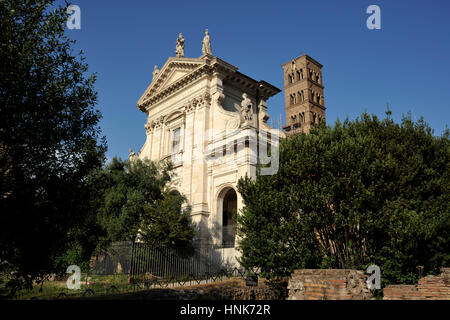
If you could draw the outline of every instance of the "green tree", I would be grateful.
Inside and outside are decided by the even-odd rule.
[[[272,277],[287,275],[297,268],[352,268],[363,269],[373,262],[380,266],[383,280],[387,282],[413,282],[417,280],[417,267],[423,265],[425,272],[435,272],[441,266],[449,264],[450,254],[450,147],[448,130],[440,137],[433,136],[431,129],[422,119],[414,123],[409,117],[404,117],[401,124],[395,124],[389,115],[383,120],[365,113],[354,121],[336,122],[333,128],[322,124],[312,130],[310,134],[299,134],[283,140],[280,146],[280,168],[277,174],[270,176],[258,176],[255,181],[245,177],[239,181],[238,188],[243,197],[245,207],[239,220],[240,224],[242,263],[247,268],[259,267],[265,276]]]
[[[68,16],[64,7],[53,7],[53,1],[41,1],[33,0],[23,1],[1,0],[0,5],[0,134],[0,260],[6,260],[15,267],[18,284],[31,285],[33,279],[38,279],[54,270],[54,259],[62,253],[84,225],[89,214],[89,195],[86,188],[87,177],[92,169],[100,167],[104,163],[105,141],[98,138],[100,131],[98,125],[101,114],[95,107],[97,95],[94,89],[95,75],[86,75],[87,67],[82,54],[74,53],[73,42],[65,36],[65,24]]]
[[[99,223],[105,231],[100,239],[100,249],[105,247],[113,241],[122,241],[126,240],[133,241],[138,237],[145,242],[153,244],[163,244],[177,248],[192,249],[192,241],[195,234],[195,230],[191,222],[189,210],[183,210],[182,206],[186,199],[177,192],[168,190],[166,186],[171,179],[173,169],[171,163],[157,163],[147,160],[120,161],[115,157],[106,168],[97,172],[90,180],[92,201],[96,202]]]

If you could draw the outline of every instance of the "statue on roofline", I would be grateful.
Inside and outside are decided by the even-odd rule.
[[[159,71],[158,67],[156,64],[154,67],[153,74],[152,72],[153,79],[158,75]]]
[[[202,42],[202,51],[203,55],[212,55],[210,40],[210,38],[209,33],[207,28],[205,31],[205,35]]]
[[[130,148],[129,150],[129,154],[128,159],[130,160],[134,160],[136,156],[134,151]]]
[[[175,54],[176,52],[176,57],[184,57],[184,41],[185,41],[181,33],[180,33],[178,38],[177,40],[176,49]]]

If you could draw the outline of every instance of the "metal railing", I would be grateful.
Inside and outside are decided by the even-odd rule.
[[[125,274],[129,274],[130,272],[132,261],[132,252],[133,242],[129,241],[122,241],[118,242],[113,242],[108,248],[105,252],[94,257],[91,261],[89,274],[96,275],[104,275]]]
[[[224,280],[234,277],[244,278],[246,274],[244,270],[233,264],[225,261],[224,246],[207,243],[195,243],[193,252],[189,252],[164,245],[153,245],[145,243],[128,241],[130,242],[115,242],[102,254],[100,254],[92,259],[89,272],[81,277],[81,290],[56,289],[52,286],[44,287],[43,292],[22,292],[15,298],[22,299],[33,294],[32,299],[63,299],[71,297],[87,297],[95,295],[103,295],[136,292],[153,288],[161,288],[193,285]],[[222,240],[234,240],[235,232],[235,226],[228,227],[230,239],[226,237]],[[67,274],[63,281],[67,281]]]
[[[216,274],[223,268],[222,261],[222,257],[216,246],[210,245],[197,245],[192,253],[183,252],[183,250],[170,247],[163,245],[159,245],[155,246],[144,243],[133,243],[130,271],[130,278],[157,278],[161,279],[176,278],[181,278],[189,276],[197,277],[207,273],[212,274]]]
[[[222,228],[222,247],[225,248],[231,248],[235,247],[235,240],[236,238],[237,226],[234,224],[230,225],[224,226]]]

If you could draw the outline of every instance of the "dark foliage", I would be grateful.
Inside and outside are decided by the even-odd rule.
[[[393,122],[388,111],[388,116],[382,120],[364,113],[361,118],[354,121],[337,122],[334,127],[326,127],[323,123],[309,134],[299,134],[282,141],[280,149],[280,168],[277,174],[270,176],[258,176],[256,180],[245,178],[240,180],[238,187],[245,204],[240,220],[242,263],[247,268],[261,268],[263,276],[276,277],[289,275],[296,268],[351,268],[364,269],[371,263],[377,264],[381,269],[384,282],[413,282],[417,280],[418,266],[423,266],[425,273],[436,272],[439,267],[448,265],[450,258],[450,147],[448,130],[440,137],[433,136],[431,128],[422,120],[415,122],[406,116],[399,125]]]
[[[8,261],[15,267],[17,281],[30,286],[32,279],[38,279],[54,270],[54,258],[64,252],[77,237],[85,224],[90,211],[86,180],[92,169],[100,167],[104,163],[105,140],[98,142],[100,113],[95,107],[97,95],[94,89],[95,76],[86,76],[87,66],[82,55],[73,53],[73,42],[64,35],[67,14],[64,7],[53,7],[53,1],[19,1],[5,0],[0,2],[0,213],[0,259]]]

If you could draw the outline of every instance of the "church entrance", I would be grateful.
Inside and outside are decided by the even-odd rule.
[[[237,195],[234,189],[230,188],[226,193],[223,199],[222,212],[222,244],[224,248],[233,248],[235,244],[236,231],[237,221]]]

